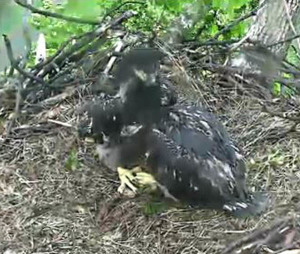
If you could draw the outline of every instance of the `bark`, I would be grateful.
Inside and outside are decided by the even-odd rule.
[[[256,41],[263,45],[270,45],[280,41],[283,41],[292,36],[296,32],[294,27],[295,21],[298,17],[299,11],[299,0],[265,0],[260,3],[265,2],[264,6],[258,11],[253,23],[246,37],[252,41]],[[285,56],[288,48],[291,42],[287,42],[275,46],[270,49],[274,54],[282,60]]]
[[[293,41],[287,39],[295,35],[296,31],[294,25],[299,16],[299,0],[261,0],[260,5],[263,6],[259,9],[247,34],[243,40],[247,39],[251,42],[255,42],[257,46],[244,45],[239,53],[231,62],[231,66],[241,67],[244,69],[249,69],[254,72],[263,73],[267,76],[272,77],[279,74],[279,69],[281,65],[281,61],[286,57],[287,50]],[[268,83],[265,79],[262,83]],[[274,44],[274,46],[269,46]]]

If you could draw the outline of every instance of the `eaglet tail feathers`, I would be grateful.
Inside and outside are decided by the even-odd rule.
[[[223,207],[224,210],[238,217],[247,217],[252,216],[259,215],[265,211],[269,205],[270,201],[270,200],[269,196],[265,193],[261,193],[257,192],[250,195],[249,194],[249,198],[245,201],[237,201],[227,202]]]

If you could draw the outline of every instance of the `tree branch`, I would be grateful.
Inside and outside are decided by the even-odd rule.
[[[3,36],[7,52],[8,57],[10,61],[12,67],[14,68],[21,74],[25,77],[36,81],[37,82],[43,85],[46,85],[44,81],[41,79],[35,76],[30,73],[26,72],[26,71],[19,67],[18,62],[14,59],[13,54],[13,53],[10,41],[6,35],[5,34],[1,35]]]
[[[98,25],[102,22],[98,21],[95,21],[78,18],[66,16],[58,13],[48,12],[50,11],[41,10],[29,4],[28,4],[21,0],[14,0],[17,4],[25,8],[30,10],[31,12],[49,17],[51,17],[64,20],[69,22],[73,22],[77,23],[93,25]]]
[[[80,40],[75,42],[71,47],[64,51],[67,45],[71,40],[67,40],[69,41],[61,47],[58,54],[49,62],[43,67],[43,71],[40,74],[41,77],[45,77],[53,67],[53,63],[57,65],[58,66],[60,66],[62,62],[64,62],[74,53],[79,50],[86,45],[90,44],[95,38],[100,38],[105,34],[107,30],[113,27],[118,24],[119,24],[133,16],[136,15],[136,12],[130,11],[126,11],[121,15],[107,24],[101,25],[102,26],[96,28],[92,31],[87,33],[83,36],[77,37],[82,39]]]
[[[257,7],[250,12],[240,17],[229,24],[222,29],[216,34],[215,35],[212,39],[213,40],[217,40],[220,35],[224,34],[230,30],[235,26],[241,22],[252,16],[256,15],[257,12],[263,5]]]
[[[221,41],[210,39],[211,40],[203,41],[198,41],[198,42],[193,40],[191,41],[184,41],[184,44],[188,44],[188,45],[200,47],[213,46],[226,46],[240,41],[235,39]]]
[[[300,79],[286,79],[276,76],[267,75],[263,73],[258,73],[240,69],[241,68],[237,68],[221,65],[219,65],[211,63],[212,64],[206,64],[201,67],[205,70],[208,70],[213,72],[226,73],[239,74],[245,77],[257,79],[256,80],[266,79],[274,82],[278,82],[290,88],[295,88],[300,89],[299,80]]]
[[[146,3],[147,2],[135,1],[128,1],[123,3],[122,3],[116,7],[107,12],[102,19],[102,22],[110,15],[120,9],[124,6],[128,4],[138,4],[145,5]]]
[[[300,38],[300,34],[297,34],[291,37],[277,42],[267,45],[267,47],[273,47],[278,45],[281,44],[288,42],[290,42],[298,38]]]

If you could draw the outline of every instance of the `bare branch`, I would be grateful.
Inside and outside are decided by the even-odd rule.
[[[53,63],[58,56],[63,53],[63,52],[67,46],[75,40],[78,40],[86,36],[88,36],[92,33],[90,30],[89,32],[82,34],[78,36],[73,36],[63,43],[61,47],[56,51],[54,55],[50,56],[47,60],[41,63],[39,63],[33,67],[33,73],[36,75],[46,66]]]
[[[10,41],[7,36],[3,34],[2,36],[3,36],[7,52],[8,57],[10,61],[12,67],[14,68],[21,74],[25,77],[36,81],[37,82],[43,85],[46,85],[44,81],[38,77],[35,76],[30,73],[26,72],[26,71],[19,67],[18,62],[14,59],[13,54],[13,53]]]

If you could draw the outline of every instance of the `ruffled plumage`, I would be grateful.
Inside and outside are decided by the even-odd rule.
[[[245,164],[242,156],[233,144],[224,128],[215,116],[195,104],[182,100],[166,86],[158,83],[156,67],[161,55],[138,50],[129,53],[129,58],[124,58],[116,72],[116,81],[121,84],[118,96],[93,104],[90,111],[93,120],[92,127],[92,133],[101,136],[105,136],[103,143],[99,145],[102,155],[102,159],[107,166],[112,167],[122,166],[127,167],[142,165],[174,199],[194,206],[223,209],[237,215],[250,215],[259,213],[266,208],[265,196],[257,194],[253,195],[247,190],[245,182]]]

